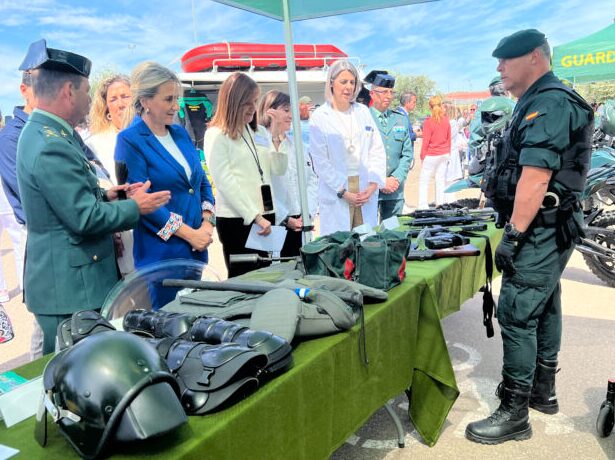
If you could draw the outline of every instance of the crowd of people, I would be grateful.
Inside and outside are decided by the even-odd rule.
[[[38,288],[29,288],[25,295],[27,307],[36,315],[36,338],[32,344],[32,357],[40,355],[40,324],[49,337],[56,324],[75,308],[99,308],[106,291],[118,278],[155,263],[175,258],[207,262],[207,250],[216,236],[221,243],[229,278],[255,268],[249,264],[233,265],[231,255],[250,253],[268,255],[245,246],[253,224],[259,235],[268,236],[272,225],[285,226],[287,235],[279,256],[298,256],[305,237],[294,143],[302,141],[309,216],[319,216],[321,235],[366,225],[370,228],[404,210],[404,185],[414,162],[414,144],[418,136],[423,136],[419,207],[428,207],[427,188],[431,176],[436,178],[436,204],[444,203],[443,190],[456,163],[455,179],[461,177],[458,154],[464,143],[458,140],[470,121],[453,119],[453,110],[436,97],[430,100],[431,116],[426,119],[423,129],[415,133],[409,118],[416,105],[416,93],[401,93],[399,108],[390,107],[395,95],[395,78],[385,72],[370,76],[369,105],[356,102],[363,85],[356,67],[347,60],[338,60],[328,68],[322,106],[314,107],[310,97],[300,97],[301,136],[293,136],[289,94],[275,90],[261,94],[256,82],[244,73],[233,73],[220,87],[215,112],[206,129],[203,144],[211,178],[204,173],[195,141],[176,120],[183,88],[174,72],[152,61],[137,65],[130,76],[115,73],[100,81],[89,99],[89,60],[78,55],[68,63],[61,51],[48,48],[44,40],[32,44],[23,63],[20,88],[25,104],[14,109],[14,116],[0,134],[3,191],[0,195],[0,222],[12,239],[18,276],[23,272],[26,282],[51,269],[51,303],[37,299]],[[79,286],[86,298],[65,299],[58,288],[68,274],[59,267],[102,277],[94,290],[82,273]],[[41,155],[53,141],[70,140],[86,163],[71,162],[57,163],[58,157]],[[161,308],[177,291],[151,282],[148,290],[153,308]],[[44,254],[42,260],[22,266],[27,241],[29,254]],[[146,211],[134,194],[158,203]],[[10,300],[3,278],[0,282],[0,302]],[[57,250],[43,249],[42,245],[51,243],[61,234]],[[43,172],[40,165],[51,157],[50,169]],[[106,265],[106,270],[88,266],[88,254],[96,267]],[[50,173],[59,165],[64,169],[55,177]],[[43,351],[48,352],[54,344],[46,340]],[[65,209],[69,199],[75,201],[70,211]],[[22,134],[25,126],[31,127],[28,135]],[[98,295],[87,297],[92,288]],[[215,199],[210,178],[216,187]]]
[[[137,65],[129,78],[117,74],[97,87],[91,111],[89,78],[91,61],[77,54],[51,48],[42,40],[32,44],[21,66],[24,107],[16,108],[13,119],[0,133],[0,162],[4,192],[17,224],[6,224],[6,205],[0,209],[0,222],[10,228],[16,254],[22,254],[26,235],[27,257],[24,273],[25,303],[36,319],[38,331],[32,344],[32,354],[53,352],[57,325],[80,309],[100,309],[105,297],[123,273],[169,259],[207,260],[207,250],[217,232],[230,276],[237,276],[253,267],[233,267],[230,256],[255,251],[245,247],[251,230],[266,237],[275,225],[285,226],[287,233],[282,254],[297,255],[302,243],[303,222],[297,184],[298,171],[305,168],[309,213],[319,213],[321,235],[365,225],[370,229],[404,209],[404,183],[415,160],[414,141],[422,134],[418,208],[428,207],[427,187],[435,177],[436,205],[445,202],[445,182],[460,176],[477,107],[459,115],[450,102],[435,96],[429,99],[430,114],[420,132],[414,132],[407,116],[417,102],[411,92],[400,95],[401,107],[390,109],[396,80],[385,72],[371,76],[370,107],[357,101],[362,86],[357,69],[348,60],[338,60],[328,68],[324,91],[325,103],[309,114],[309,99],[302,98],[302,134],[292,135],[289,95],[273,90],[261,96],[257,83],[244,73],[233,73],[220,87],[215,113],[204,135],[204,151],[216,189],[215,197],[192,139],[184,128],[174,122],[181,93],[180,81],[172,71],[152,61]],[[497,394],[503,400],[492,416],[467,425],[466,438],[487,444],[531,438],[528,406],[550,415],[559,411],[555,388],[562,320],[559,279],[582,229],[579,199],[590,163],[594,111],[579,95],[561,83],[550,70],[550,47],[543,33],[530,28],[501,39],[493,53],[502,79],[491,81],[492,96],[504,89],[519,99],[501,140],[505,160],[484,172],[485,193],[506,223],[502,239],[495,252],[495,265],[504,274],[497,312],[503,343],[502,381]],[[151,282],[149,289],[153,308],[160,308],[175,295],[174,291]],[[91,136],[84,142],[76,128],[89,114]],[[298,161],[291,154],[296,142],[306,142],[306,156]],[[555,207],[546,195],[558,197]]]
[[[36,315],[36,338],[32,344],[32,356],[41,355],[41,330],[48,339],[57,324],[76,308],[100,308],[104,296],[117,279],[145,266],[171,259],[187,259],[207,263],[207,249],[216,237],[220,240],[229,277],[238,276],[255,267],[248,264],[233,265],[230,261],[232,254],[265,253],[245,247],[253,224],[261,236],[268,236],[272,225],[285,226],[287,235],[279,256],[298,256],[305,237],[294,143],[302,141],[309,216],[319,216],[321,235],[365,225],[372,227],[404,210],[404,183],[414,163],[414,143],[417,137],[408,116],[416,106],[416,95],[409,91],[400,96],[400,107],[392,109],[395,79],[385,73],[372,76],[368,105],[356,102],[362,86],[358,71],[350,61],[339,60],[329,67],[324,90],[325,103],[315,108],[310,97],[300,97],[301,136],[293,136],[289,94],[275,90],[262,94],[254,80],[242,73],[233,73],[220,87],[215,111],[202,142],[211,177],[205,175],[195,143],[184,127],[176,123],[182,87],[173,71],[151,61],[137,65],[130,76],[116,73],[101,80],[89,98],[89,59],[78,55],[48,48],[44,40],[32,44],[21,66],[24,106],[15,108],[14,115],[0,135],[3,192],[0,196],[0,215],[14,247],[17,275],[24,273],[27,306]],[[148,287],[153,309],[162,307],[177,291],[151,282]],[[432,119],[425,122],[427,141],[420,158],[430,164],[433,151]],[[59,162],[61,155],[42,155],[58,143],[72,161]],[[48,294],[43,295],[43,284],[32,281],[50,271]],[[0,302],[10,300],[6,285],[0,283]],[[62,289],[69,275],[80,281],[69,289]],[[26,240],[31,262],[23,267]],[[46,338],[42,351],[49,352],[54,344]],[[65,297],[75,289],[85,296]],[[448,141],[435,149],[450,149]],[[431,117],[440,120],[441,110]],[[217,186],[215,197],[210,180]],[[452,158],[448,150],[442,159]],[[423,197],[420,205],[429,206]]]

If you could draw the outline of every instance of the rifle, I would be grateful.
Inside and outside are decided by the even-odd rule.
[[[483,222],[490,221],[494,216],[487,216],[487,219],[482,216],[462,215],[460,216],[437,217],[417,218],[411,220],[413,221],[403,224],[407,226],[430,226],[434,225],[447,226],[453,226],[474,224],[478,222]]]
[[[277,257],[269,256],[265,257],[258,254],[252,253],[246,254],[231,254],[229,257],[229,264],[239,264],[246,263],[255,265],[259,263],[266,262],[274,262],[281,261],[279,262],[289,261],[293,260],[298,262],[302,261],[300,256]]]
[[[492,207],[485,207],[487,208],[473,209],[464,208],[454,209],[419,209],[407,214],[399,214],[398,217],[424,218],[435,217],[451,217],[467,215],[477,215],[475,216],[490,215],[496,212]]]
[[[438,225],[424,229],[418,229],[410,230],[407,232],[410,237],[415,238],[421,233],[421,231],[425,230],[431,235],[435,235],[442,232],[450,233],[461,232],[487,231],[487,223],[474,223],[476,224],[459,225],[455,225],[455,230],[452,230],[447,227],[445,227]]]
[[[477,256],[480,254],[480,250],[473,244],[466,244],[466,245],[443,249],[412,250],[408,251],[407,258],[408,261],[418,260],[420,261],[454,257]]]
[[[161,283],[166,287],[174,287],[222,291],[234,291],[251,294],[264,294],[272,290],[281,288],[279,286],[269,286],[257,284],[251,284],[239,281],[228,281],[218,282],[194,280],[174,279],[166,279]],[[360,309],[363,305],[363,295],[359,292],[348,292],[328,291],[327,292],[332,293],[346,303],[352,306]],[[319,290],[306,287],[307,286],[298,286],[292,290],[302,299],[306,298],[310,292],[318,292]]]

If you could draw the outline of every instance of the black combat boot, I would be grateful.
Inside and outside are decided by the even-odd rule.
[[[497,444],[511,440],[523,440],[531,438],[532,434],[532,430],[529,422],[528,409],[530,393],[531,389],[529,385],[520,385],[505,377],[504,382],[503,398],[499,407],[492,415],[485,419],[475,422],[469,424],[466,429],[466,436],[469,440],[485,444]]]
[[[529,406],[534,409],[547,414],[556,414],[559,410],[558,402],[555,391],[555,374],[559,371],[556,360],[551,361],[547,360],[538,359],[534,376],[534,380],[531,393]]]

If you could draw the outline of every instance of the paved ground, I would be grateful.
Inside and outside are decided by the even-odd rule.
[[[575,252],[562,280],[564,319],[564,335],[557,384],[560,414],[550,416],[531,410],[530,416],[533,428],[533,438],[529,441],[504,443],[498,446],[484,446],[473,443],[463,438],[466,425],[491,413],[499,405],[494,390],[499,380],[502,352],[498,329],[494,338],[487,340],[481,321],[481,299],[477,296],[463,305],[461,311],[444,319],[443,324],[461,395],[450,413],[438,443],[431,449],[421,442],[406,416],[407,400],[403,394],[395,398],[394,405],[402,420],[406,431],[406,448],[397,448],[395,428],[384,409],[379,411],[333,455],[332,460],[419,459],[514,459],[518,458],[597,459],[615,459],[615,432],[607,438],[597,438],[595,425],[599,407],[605,396],[607,380],[615,377],[615,290],[605,286],[586,269],[581,255]],[[494,283],[495,293],[499,292],[499,279]]]
[[[432,449],[423,444],[407,421],[405,396],[400,395],[393,401],[406,429],[406,448],[396,448],[396,432],[385,411],[379,411],[332,456],[334,460],[430,458],[439,459],[511,459],[515,458],[600,459],[615,459],[615,433],[602,440],[595,435],[595,423],[599,407],[605,395],[607,380],[615,375],[615,290],[604,286],[586,267],[581,256],[576,251],[563,277],[564,334],[558,379],[558,396],[562,412],[549,417],[532,410],[533,439],[522,442],[510,442],[497,446],[480,446],[464,439],[465,426],[471,421],[484,417],[498,405],[494,393],[500,374],[501,344],[498,330],[495,338],[486,339],[481,321],[481,304],[477,297],[462,305],[461,311],[442,320],[461,395],[450,413],[438,443]],[[0,371],[11,369],[28,361],[29,339],[32,327],[32,317],[21,302],[12,261],[12,251],[6,234],[1,236],[0,255],[12,296],[6,307],[12,320],[16,335],[14,340],[0,346]],[[214,244],[210,251],[211,266],[222,278],[226,277],[219,244]],[[411,175],[406,188],[406,202],[411,207],[416,205],[418,167]],[[499,293],[499,280],[495,280],[495,294]]]

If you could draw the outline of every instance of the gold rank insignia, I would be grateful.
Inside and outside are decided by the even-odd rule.
[[[43,129],[43,133],[44,133],[46,137],[59,137],[57,132],[53,129],[47,126],[44,126]]]
[[[526,121],[529,121],[535,118],[539,115],[539,114],[538,110],[527,115],[525,118]]]

